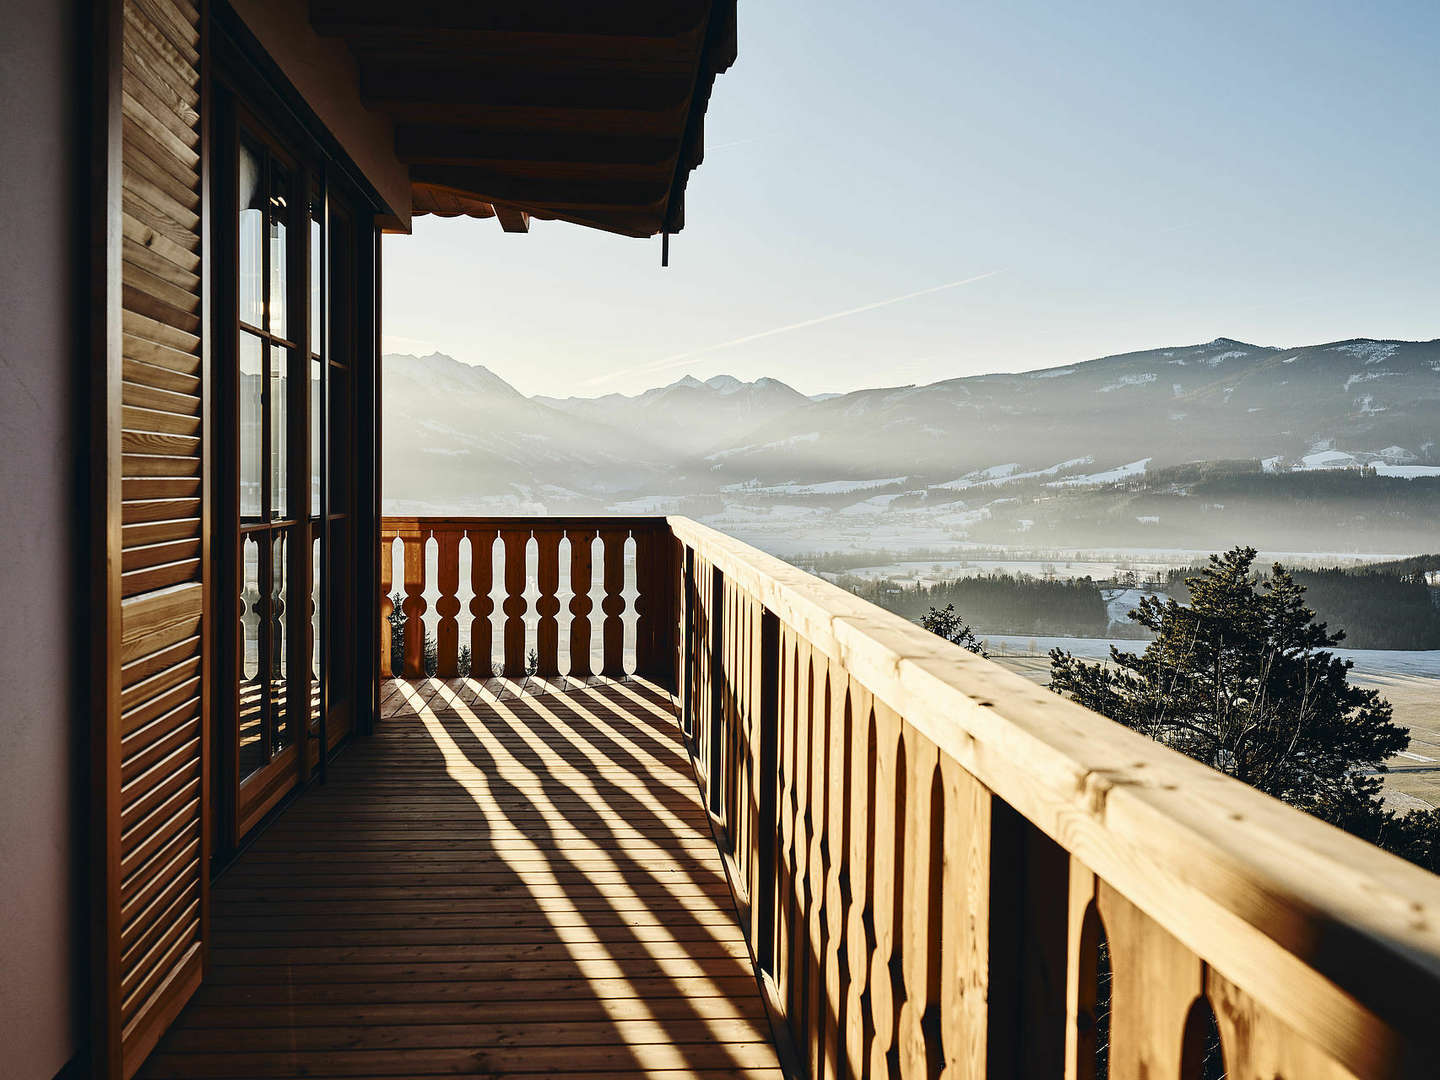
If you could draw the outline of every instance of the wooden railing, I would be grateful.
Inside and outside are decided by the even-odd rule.
[[[675,545],[664,518],[383,518],[379,565],[381,590],[380,667],[382,676],[420,677],[426,674],[424,633],[405,633],[403,662],[393,671],[391,641],[394,591],[403,594],[401,609],[406,627],[420,627],[429,606],[426,591],[436,591],[435,676],[455,678],[460,668],[461,565],[468,562],[469,622],[467,644],[473,677],[552,677],[564,673],[577,677],[625,674],[625,619],[634,614],[634,671],[668,687],[672,683],[675,652],[675,575],[669,559]],[[634,539],[634,610],[626,606],[626,543]],[[560,656],[562,575],[571,597],[565,619],[569,657]],[[530,564],[535,568],[534,634],[527,637],[527,588]],[[428,549],[433,540],[437,574],[430,580]],[[396,541],[403,550],[400,575],[394,573]],[[594,671],[593,644],[600,644],[600,670]],[[499,664],[493,660],[497,629],[501,647]],[[569,553],[562,567],[562,541]]]
[[[681,719],[754,959],[795,1074],[816,1077],[982,1077],[1249,1078],[1430,1077],[1440,1074],[1440,880],[1090,712],[816,578],[685,518],[635,520],[612,528],[636,537],[639,595],[652,597],[646,663],[678,696]],[[527,537],[608,526],[542,520],[479,524],[481,533],[517,530]],[[437,524],[414,522],[398,535],[437,535]]]

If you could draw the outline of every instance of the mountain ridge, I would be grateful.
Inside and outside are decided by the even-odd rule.
[[[1440,339],[1424,342],[1359,337],[1300,347],[1261,346],[1222,336],[1205,343],[1140,350],[1029,371],[992,373],[809,397],[776,378],[684,377],[637,394],[584,397],[523,396],[490,368],[462,364],[442,354],[385,357],[387,504],[477,506],[472,512],[647,512],[659,508],[729,505],[739,499],[821,499],[859,515],[884,512],[905,491],[967,501],[1024,483],[1050,490],[1133,483],[1136,476],[1188,462],[1246,459],[1272,472],[1375,464],[1420,475],[1440,465]]]

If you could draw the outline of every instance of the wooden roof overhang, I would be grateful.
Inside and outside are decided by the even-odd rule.
[[[703,157],[703,122],[714,81],[736,58],[735,0],[538,0],[511,4],[451,0],[310,0],[310,21],[318,34],[343,39],[358,65],[361,95],[366,107],[386,114],[394,122],[396,155],[410,170],[413,213],[497,218],[507,231],[525,231],[529,217],[563,220],[639,238],[683,228],[685,184]]]

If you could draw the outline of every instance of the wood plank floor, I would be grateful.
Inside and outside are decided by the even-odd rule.
[[[208,979],[141,1071],[144,1077],[412,1077],[442,1074],[494,1077],[781,1077],[766,1015],[668,698],[636,680],[524,685],[430,680],[386,685],[378,734],[357,740],[332,766],[329,783],[301,795],[214,888]]]

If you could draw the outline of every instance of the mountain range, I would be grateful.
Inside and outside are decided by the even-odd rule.
[[[1231,461],[1278,473],[1370,464],[1395,477],[1440,475],[1440,343],[1357,339],[1296,348],[1261,346],[1221,337],[1204,344],[1132,352],[1019,374],[992,374],[810,398],[777,379],[685,378],[632,396],[525,397],[487,368],[462,364],[442,354],[383,358],[386,508],[420,512],[693,512],[722,521],[735,507],[809,505],[854,516],[900,509],[920,496],[933,505],[961,503],[970,512],[1021,485],[1054,493],[1111,487],[1187,463]]]

